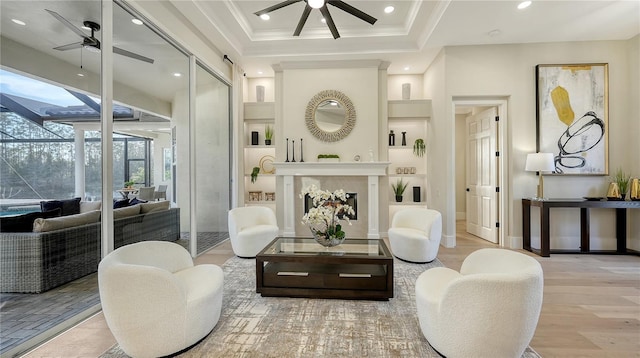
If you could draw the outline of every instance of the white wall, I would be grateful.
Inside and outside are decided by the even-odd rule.
[[[353,157],[358,154],[363,158],[368,159],[368,152],[369,148],[373,149],[375,159],[378,160],[378,68],[293,69],[283,71],[283,96],[278,100],[282,102],[282,118],[276,125],[276,132],[274,136],[283,150],[277,149],[277,161],[284,161],[286,154],[284,142],[286,137],[296,141],[296,160],[299,160],[301,137],[304,144],[304,161],[316,161],[317,154],[338,154],[342,161],[353,161]],[[317,94],[324,90],[336,90],[345,94],[353,103],[356,113],[356,122],[352,131],[345,139],[331,143],[322,141],[314,137],[307,128],[305,122],[305,113],[308,102]]]
[[[455,143],[456,153],[455,157],[456,165],[455,163],[456,175],[456,220],[466,220],[466,142],[467,138],[466,131],[466,119],[468,115],[464,114],[455,114]]]
[[[629,128],[638,127],[638,111],[633,102],[637,102],[637,85],[635,99],[627,94],[633,93],[632,82],[638,83],[637,71],[633,78],[628,70],[633,60],[630,53],[637,50],[637,40],[569,43],[474,46],[447,47],[443,55],[425,73],[425,96],[433,99],[434,116],[432,120],[438,135],[434,140],[432,153],[443,162],[442,178],[430,178],[434,186],[436,201],[433,206],[445,209],[445,235],[455,234],[453,223],[455,208],[447,203],[455,203],[455,172],[449,163],[454,162],[452,143],[456,137],[450,123],[454,118],[451,107],[452,97],[508,97],[508,148],[510,161],[507,169],[510,180],[507,206],[508,226],[507,234],[512,240],[522,241],[521,199],[535,194],[537,176],[524,171],[524,163],[527,154],[536,150],[535,87],[535,66],[539,64],[568,63],[609,63],[609,126],[610,172],[621,166],[637,171],[638,164],[631,164],[632,158],[628,152],[633,142],[627,133]],[[599,176],[546,176],[545,181],[545,194],[550,197],[561,197],[604,196],[610,178]],[[552,231],[552,248],[579,248],[579,228],[577,211],[561,209],[554,213]],[[591,249],[615,249],[615,229],[611,213],[603,210],[592,210],[591,224],[592,228]],[[635,241],[640,239],[640,231],[632,229],[631,234]],[[629,218],[637,218],[640,213],[634,212]],[[438,199],[437,191],[442,189],[442,197]],[[636,54],[635,67],[639,67]],[[438,91],[443,91],[444,95],[440,96]]]

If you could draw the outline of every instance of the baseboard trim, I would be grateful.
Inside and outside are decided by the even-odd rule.
[[[447,248],[454,248],[456,245],[456,237],[454,234],[453,236],[449,235],[442,235],[441,245]]]

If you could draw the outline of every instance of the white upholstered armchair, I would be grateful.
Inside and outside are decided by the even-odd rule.
[[[228,225],[230,240],[234,253],[238,256],[244,258],[250,258],[254,257],[269,243],[278,235],[279,231],[275,214],[272,209],[267,207],[255,206],[232,208],[228,214]]]
[[[193,265],[193,260],[187,251],[178,244],[161,241],[145,241],[120,247],[106,256],[99,264],[98,275],[101,305],[107,324],[123,351],[133,357],[155,357],[164,356],[177,352],[194,344],[207,335],[216,326],[221,313],[223,290],[223,273],[221,268],[215,265]]]
[[[393,255],[400,259],[411,262],[421,263],[433,261],[436,257],[438,252],[441,239],[442,229],[442,218],[439,211],[419,207],[402,209],[393,216],[391,226],[388,231],[389,241]]]
[[[543,274],[541,266],[535,259],[524,254],[504,249],[489,248],[475,251],[464,260],[460,272],[442,267],[438,267],[427,270],[418,277],[415,287],[417,312],[421,330],[432,347],[447,358],[466,357],[520,357],[533,337],[541,310],[543,295]]]

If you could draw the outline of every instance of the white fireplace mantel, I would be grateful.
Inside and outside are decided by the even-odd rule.
[[[294,190],[294,176],[366,176],[368,179],[368,230],[367,237],[370,239],[379,239],[379,176],[387,176],[387,168],[391,162],[278,162],[273,164],[276,171],[276,176],[283,176],[284,186],[283,200],[284,208],[284,227],[282,233],[285,237],[295,237],[295,199],[297,196]]]

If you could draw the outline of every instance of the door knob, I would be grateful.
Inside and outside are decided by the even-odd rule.
[[[469,192],[471,190],[468,188],[466,188],[466,191]]]

